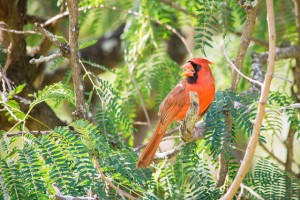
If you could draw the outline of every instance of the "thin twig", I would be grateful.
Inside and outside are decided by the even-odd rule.
[[[186,39],[174,28],[173,27],[158,20],[154,19],[149,16],[145,16],[138,12],[137,12],[130,10],[124,10],[113,6],[113,7],[108,6],[101,4],[102,5],[95,6],[79,7],[78,10],[79,12],[88,10],[100,8],[107,9],[114,11],[122,12],[128,14],[132,15],[146,19],[148,19],[154,22],[159,25],[163,26],[164,27],[168,30],[170,31],[178,37],[182,42],[185,46],[191,58],[192,56],[193,58],[193,54],[187,43]],[[65,12],[59,14],[47,20],[43,25],[45,26],[59,19],[69,15],[69,11],[65,11]]]
[[[16,34],[32,35],[34,34],[35,35],[42,35],[42,34],[36,31],[22,31],[10,29],[5,28],[0,26],[0,30],[3,31]],[[3,22],[0,22],[0,25],[3,25]]]
[[[285,111],[285,110],[293,108],[291,109],[299,109],[300,107],[300,103],[294,103],[296,104],[291,104],[287,106],[282,107],[278,110],[281,112]]]
[[[37,30],[41,33],[42,33],[42,35],[46,37],[60,49],[60,51],[64,57],[68,58],[70,54],[70,47],[66,44],[61,43],[54,34],[53,34],[44,28],[44,26],[40,24],[36,23],[34,24]]]
[[[268,47],[268,45],[269,45],[267,41],[259,39],[260,38],[255,38],[250,36],[249,39],[254,42],[263,46]],[[232,33],[233,33],[239,36],[241,36],[244,34],[241,32],[237,32],[233,31]]]
[[[124,196],[130,199],[134,199],[133,200],[137,199],[137,198],[126,192],[121,189],[112,183],[104,174],[97,159],[98,158],[94,158],[94,163],[99,174],[101,179],[103,179],[109,186],[115,190],[116,190],[116,192],[122,196]]]
[[[290,84],[294,84],[293,83],[292,81],[288,79],[275,74],[273,74],[273,78],[275,78],[283,80],[290,83]]]
[[[286,164],[282,161],[278,158],[278,157],[273,154],[274,153],[270,151],[263,143],[259,141],[259,144],[262,149],[266,152],[275,160],[280,164],[284,166]]]
[[[151,128],[152,126],[151,122],[144,100],[140,91],[140,89],[137,82],[135,78],[134,71],[134,64],[131,64],[133,65],[129,67],[129,69],[132,81],[135,87],[141,103],[143,111],[145,115],[146,119],[148,123],[148,127]]]
[[[153,159],[154,160],[156,161],[161,160],[166,160],[171,158],[178,154],[181,150],[181,149],[184,144],[182,141],[179,145],[172,149],[165,152],[160,153],[156,153]]]
[[[178,139],[182,137],[178,136],[166,136],[168,137],[164,137],[161,141],[164,141]],[[147,146],[148,143],[144,144],[143,144],[133,149],[136,153],[137,152],[142,149],[146,146]]]
[[[172,135],[177,132],[179,131],[179,126],[177,127],[172,130],[167,131],[164,136],[165,137]]]
[[[164,136],[164,138],[170,136],[179,131],[179,127],[178,127],[174,129],[166,132]],[[140,145],[139,146],[133,149],[133,150],[137,152],[145,147],[148,143]]]
[[[228,56],[226,52],[225,46],[225,42],[224,41],[222,45],[221,45],[223,49],[224,56],[225,56],[227,61],[230,65],[234,71],[235,71],[241,76],[247,80],[252,83],[257,84],[261,86],[262,86],[262,83],[249,77],[248,77],[241,72],[238,68],[236,65],[235,67],[235,65]]]
[[[61,52],[57,52],[53,54],[45,57],[44,56],[40,56],[38,59],[34,58],[29,61],[30,64],[39,64],[45,62],[49,62],[57,58],[62,57],[62,53]]]
[[[137,125],[143,125],[148,126],[148,123],[146,122],[136,121],[132,124]]]
[[[229,200],[233,198],[241,184],[246,174],[250,167],[256,146],[258,142],[261,129],[261,127],[265,112],[265,108],[267,103],[268,96],[272,79],[272,75],[274,72],[275,57],[276,43],[275,44],[276,39],[275,28],[274,15],[273,0],[266,0],[267,10],[268,27],[269,33],[269,55],[268,66],[267,71],[262,89],[260,100],[251,138],[250,138],[245,155],[238,172],[232,184],[226,193],[220,200]]]
[[[241,186],[242,189],[245,189],[252,195],[257,199],[260,200],[264,200],[264,198],[263,198],[257,193],[249,187],[245,185],[242,183]]]
[[[88,197],[80,197],[68,196],[70,195],[65,196],[60,192],[58,187],[54,184],[52,185],[56,193],[55,196],[55,200],[98,200],[98,198]]]
[[[51,133],[53,131],[21,131],[17,132],[12,132],[4,134],[4,136],[8,137],[12,137],[19,136],[26,134],[31,134],[37,137],[43,135],[47,135]]]

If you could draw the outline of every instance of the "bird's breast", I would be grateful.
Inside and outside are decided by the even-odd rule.
[[[215,92],[215,86],[214,81],[204,81],[200,83],[191,84],[187,84],[185,92],[186,101],[186,105],[182,107],[182,108],[178,113],[175,120],[180,120],[184,119],[186,114],[188,110],[190,105],[190,101],[189,92],[197,92],[198,96],[200,109],[199,110],[199,116],[201,116],[207,109],[213,101],[214,100]]]

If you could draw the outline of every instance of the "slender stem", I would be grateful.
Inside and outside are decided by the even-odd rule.
[[[230,65],[234,71],[247,80],[252,83],[257,84],[261,86],[262,86],[262,83],[249,77],[248,77],[241,72],[238,66],[235,65],[228,56],[226,52],[225,45],[225,44],[224,42],[222,46],[224,55],[227,60],[227,61]],[[235,87],[233,88],[232,89],[232,90],[236,90],[236,87]]]
[[[285,165],[285,163],[279,159],[275,154],[274,156],[274,153],[269,150],[263,143],[259,141],[259,144],[261,148],[265,151],[275,160],[280,164],[283,165]]]
[[[137,91],[137,93],[139,97],[142,107],[144,113],[147,121],[148,123],[148,127],[151,128],[152,126],[151,122],[144,100],[140,91],[140,89],[137,82],[135,78],[134,71],[134,66],[131,66],[129,70],[130,72],[131,77],[134,85]]]
[[[232,184],[226,193],[220,200],[229,200],[233,198],[240,186],[246,174],[250,167],[256,146],[258,142],[263,118],[265,113],[265,109],[272,79],[274,70],[276,44],[275,43],[276,39],[275,30],[274,14],[273,1],[271,0],[266,0],[267,10],[267,16],[269,35],[269,56],[267,72],[264,81],[261,94],[260,101],[253,129],[251,138],[248,145],[244,158],[237,174]]]

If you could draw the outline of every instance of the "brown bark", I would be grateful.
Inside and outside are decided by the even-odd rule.
[[[28,84],[20,95],[27,99],[28,95],[37,92],[33,85],[36,77],[40,69],[36,66],[29,64],[29,60],[26,53],[26,47],[25,36],[22,34],[9,33],[7,34],[3,34],[3,41],[9,41],[9,50],[8,54],[4,73],[6,73],[7,78],[13,82],[15,86],[25,83]],[[16,3],[15,1],[5,0],[0,0],[0,21],[4,22],[6,27],[10,29],[18,30],[22,30],[25,23],[26,9],[27,0],[20,0]],[[58,125],[62,125],[64,124],[61,120],[57,118],[55,114],[51,109],[46,103],[40,103],[31,111],[30,116],[40,121],[49,127],[46,127],[43,125],[30,118],[26,121],[26,127],[31,130],[43,130],[47,128],[52,128]],[[0,119],[1,121],[0,125],[0,129],[6,130],[10,128],[15,122],[8,122],[7,116],[3,115],[6,113],[0,112]],[[28,112],[28,105],[20,102],[20,107],[23,112]]]

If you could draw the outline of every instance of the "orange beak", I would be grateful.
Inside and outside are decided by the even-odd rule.
[[[191,63],[189,62],[188,62],[181,67],[181,68],[185,70],[181,75],[182,76],[192,77],[194,76],[194,72],[195,72],[193,67]]]

